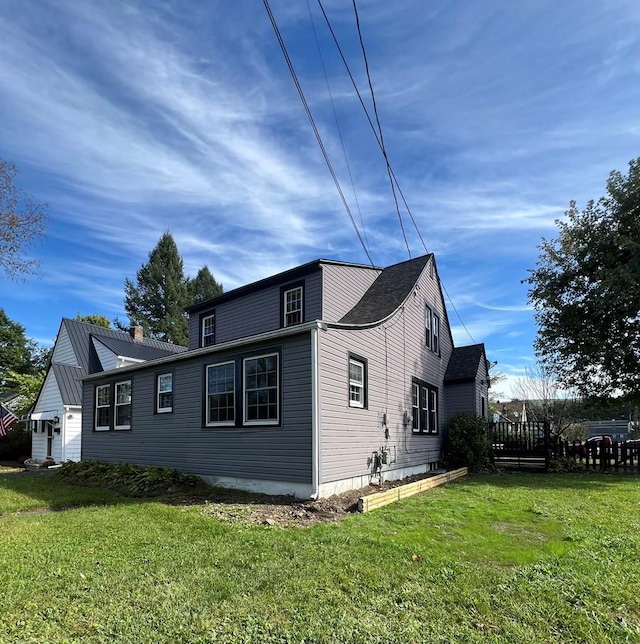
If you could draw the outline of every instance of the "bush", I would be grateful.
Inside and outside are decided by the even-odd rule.
[[[490,442],[488,436],[488,423],[481,418],[465,412],[461,412],[454,415],[447,424],[445,437],[442,447],[442,463],[447,468],[468,467],[470,472],[477,472],[489,468]]]
[[[5,437],[0,438],[0,460],[16,460],[20,457],[31,453],[31,432],[23,427],[14,425],[7,433]]]
[[[185,474],[177,470],[166,467],[160,468],[139,466],[123,463],[108,464],[103,462],[88,460],[77,462],[67,462],[55,473],[59,478],[68,483],[72,484],[110,489],[129,497],[153,497],[178,492],[193,491],[205,487],[204,482],[197,476]]]

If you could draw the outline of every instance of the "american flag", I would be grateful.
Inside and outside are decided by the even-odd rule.
[[[14,423],[18,421],[18,417],[10,411],[4,407],[4,405],[0,404],[0,436],[6,436],[8,430]]]

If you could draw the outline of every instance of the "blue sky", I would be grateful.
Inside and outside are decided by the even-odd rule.
[[[29,250],[41,263],[40,276],[18,284],[0,276],[1,306],[40,343],[53,342],[61,317],[95,313],[123,319],[124,278],[133,278],[164,231],[171,231],[191,277],[205,263],[228,290],[319,257],[368,263],[329,174],[260,0],[215,1],[1,0],[0,15],[0,156],[20,168],[17,185],[48,206],[50,218],[44,243]],[[584,1],[358,0],[358,11],[389,159],[430,253],[435,252],[443,284],[465,326],[448,306],[456,345],[485,342],[488,355],[509,378],[505,392],[533,359],[534,322],[522,281],[537,260],[540,238],[555,236],[555,223],[574,198],[582,208],[588,199],[601,197],[610,170],[625,170],[640,148],[640,7],[636,0]],[[308,102],[344,192],[375,264],[383,266],[408,259],[382,156],[315,1],[274,0],[270,3]],[[367,106],[371,107],[351,1],[327,0],[323,3]],[[425,252],[404,208],[401,213],[413,257]]]

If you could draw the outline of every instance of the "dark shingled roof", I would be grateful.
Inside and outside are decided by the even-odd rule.
[[[481,361],[485,359],[485,352],[483,343],[472,345],[454,348],[449,360],[444,379],[444,383],[451,384],[473,381],[475,380]]]
[[[119,356],[148,361],[158,358],[164,357],[173,353],[179,353],[187,349],[183,347],[179,347],[180,351],[170,351],[163,347],[158,347],[142,342],[136,342],[126,335],[125,338],[99,337],[92,333],[92,336],[115,354]],[[170,346],[175,347],[175,345]]]
[[[430,254],[390,266],[384,269],[359,301],[339,322],[341,323],[358,325],[374,323],[384,319],[396,310],[405,300],[415,285],[431,256]]]

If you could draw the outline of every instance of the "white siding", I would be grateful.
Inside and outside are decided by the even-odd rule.
[[[53,369],[49,369],[44,384],[32,413],[32,417],[38,418],[41,413],[47,418],[51,418],[56,415],[61,416],[62,412],[62,400],[60,391],[54,374]]]
[[[52,357],[52,361],[58,363],[79,366],[78,360],[75,354],[66,328],[63,323],[60,329],[55,345]]]
[[[46,453],[47,441],[47,434],[39,431],[38,433],[32,433],[32,458],[36,460],[41,461],[45,459],[47,455]]]
[[[63,431],[64,441],[64,449],[61,457],[61,461],[81,461],[81,434],[82,416],[80,407],[72,407],[65,410]]]

